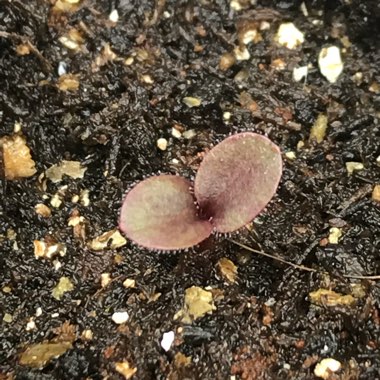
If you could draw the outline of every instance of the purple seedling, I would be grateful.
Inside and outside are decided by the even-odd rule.
[[[137,244],[153,250],[177,250],[189,248],[206,239],[214,231],[218,233],[227,233],[234,232],[248,223],[258,215],[271,200],[277,189],[282,173],[282,163],[280,149],[267,138],[261,135],[249,132],[245,132],[229,137],[211,149],[202,162],[195,178],[194,194],[189,190],[192,186],[191,182],[181,177],[173,175],[159,175],[151,177],[139,183],[127,194],[121,209],[119,226],[126,236]]]

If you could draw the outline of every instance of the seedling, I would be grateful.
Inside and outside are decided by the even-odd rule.
[[[261,135],[249,132],[244,132],[227,138],[212,149],[205,157],[196,175],[194,186],[194,195],[191,191],[192,184],[189,180],[175,175],[161,175],[153,176],[137,184],[126,196],[121,209],[119,226],[128,238],[140,245],[153,250],[178,250],[192,247],[209,237],[212,232],[223,233],[234,232],[248,223],[257,216],[268,203],[276,192],[282,173],[282,162],[279,148],[267,138]]]

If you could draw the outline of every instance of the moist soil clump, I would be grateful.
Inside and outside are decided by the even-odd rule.
[[[380,278],[367,276],[380,275],[380,130],[378,121],[380,100],[379,2],[375,1],[176,1],[0,1],[0,124],[1,170],[0,193],[0,379],[338,379],[380,379]],[[161,172],[192,178],[208,149],[228,136],[245,130],[267,135],[283,151],[284,171],[276,196],[260,216],[235,236],[215,236],[188,252],[159,253],[135,246],[117,232],[118,215],[124,193],[144,177]],[[335,83],[322,75],[318,63],[321,50],[336,45],[344,66]],[[276,32],[283,23],[293,23],[303,35],[295,42],[281,42]],[[255,253],[235,242],[292,262],[296,267]],[[334,359],[340,366],[320,372],[323,359]],[[293,73],[303,67],[302,79]]]

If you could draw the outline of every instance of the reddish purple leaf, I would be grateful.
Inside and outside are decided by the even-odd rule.
[[[140,245],[157,250],[178,250],[194,246],[208,237],[211,233],[212,227],[209,221],[200,219],[197,215],[197,210],[194,204],[194,198],[189,190],[191,183],[184,178],[172,175],[160,175],[151,177],[137,184],[127,195],[121,209],[119,227],[130,239]]]
[[[246,132],[229,137],[213,148],[205,157],[198,171],[195,181],[195,196],[204,214],[212,217],[212,224],[218,232],[225,233],[234,231],[242,227],[255,218],[271,199],[276,192],[282,173],[282,162],[279,148],[266,137],[250,132]]]

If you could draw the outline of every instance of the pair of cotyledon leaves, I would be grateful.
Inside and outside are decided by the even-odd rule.
[[[266,137],[252,132],[245,132],[228,137],[208,152],[201,164],[195,178],[194,193],[190,191],[192,184],[189,180],[175,175],[161,175],[153,176],[137,184],[126,196],[121,209],[119,226],[126,236],[136,243],[147,248],[157,250],[178,250],[192,247],[209,237],[212,232],[227,233],[235,231],[247,224],[260,213],[276,192],[282,173],[282,163],[280,149]]]

